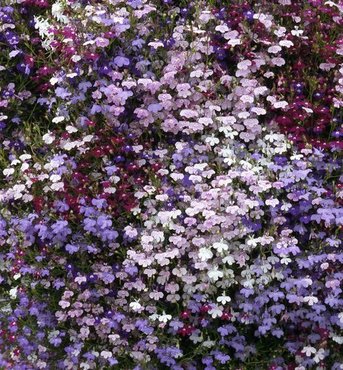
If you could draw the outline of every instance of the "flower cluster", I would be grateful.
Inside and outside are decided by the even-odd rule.
[[[265,80],[269,90],[268,103],[269,110],[282,131],[290,134],[289,138],[299,145],[306,143],[322,148],[342,148],[342,142],[338,139],[343,136],[341,117],[338,112],[341,107],[340,96],[342,92],[341,74],[342,75],[341,63],[343,52],[343,40],[340,33],[335,31],[342,25],[341,6],[331,1],[312,1],[308,7],[301,1],[280,1],[276,5],[274,1],[260,9],[254,9],[247,4],[242,6],[233,4],[227,8],[213,10],[214,14],[223,24],[218,27],[219,34],[214,35],[213,45],[218,59],[222,61],[223,68],[231,68],[228,61],[238,62],[238,76],[248,76],[251,70],[259,69],[258,75]],[[244,42],[239,44],[242,48],[238,54],[236,46],[238,42],[236,38],[240,33],[244,33]]]
[[[207,369],[267,369],[271,370],[342,369],[343,321],[343,262],[342,239],[343,210],[342,139],[343,40],[340,35],[343,7],[332,1],[231,1],[227,6],[218,1],[130,0],[59,0],[52,3],[44,0],[9,0],[0,10],[0,110],[0,367],[4,369]]]

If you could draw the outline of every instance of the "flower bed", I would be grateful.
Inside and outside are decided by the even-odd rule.
[[[237,1],[109,0],[87,1],[8,0],[0,9],[0,164],[0,368],[5,369],[274,369],[343,369],[343,345],[342,156],[342,113],[343,69],[342,6],[332,1]]]

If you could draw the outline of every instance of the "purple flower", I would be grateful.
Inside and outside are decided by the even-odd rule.
[[[79,246],[74,245],[70,244],[66,244],[65,248],[68,253],[71,254],[75,253],[79,251]]]

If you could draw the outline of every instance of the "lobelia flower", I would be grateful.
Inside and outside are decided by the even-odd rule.
[[[37,367],[80,368],[90,369],[112,366],[139,368],[149,362],[152,367],[189,368],[243,367],[257,358],[264,365],[280,369],[292,363],[299,367],[329,366],[331,355],[339,366],[340,290],[342,256],[339,252],[341,218],[339,180],[339,119],[330,107],[339,107],[340,71],[337,59],[341,49],[337,29],[340,8],[327,4],[294,5],[282,0],[277,8],[268,3],[251,6],[233,1],[216,10],[201,2],[180,10],[172,1],[85,4],[77,1],[72,4],[53,4],[50,15],[47,3],[24,1],[20,8],[1,7],[0,18],[5,43],[11,48],[1,82],[1,151],[3,180],[0,237],[2,294],[12,303],[0,312],[2,361],[5,368]],[[31,8],[41,8],[33,24],[29,22]],[[261,360],[259,351],[260,345],[267,355]],[[281,355],[269,363],[276,350]],[[166,25],[166,13],[174,22]],[[54,56],[46,62],[46,51]],[[20,315],[20,326],[12,318]]]

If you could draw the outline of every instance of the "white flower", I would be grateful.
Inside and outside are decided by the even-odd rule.
[[[77,128],[73,127],[75,126],[68,125],[67,127],[66,125],[66,129],[68,133],[74,133],[78,131]]]
[[[23,196],[22,192],[26,189],[25,186],[26,185],[20,184],[16,184],[18,185],[14,185],[13,190],[12,188],[14,195],[13,193],[14,199],[19,199]]]
[[[327,1],[323,4],[325,5],[329,5],[330,7],[337,6],[338,8],[338,5],[332,1]]]
[[[215,27],[215,30],[221,33],[224,33],[230,30],[229,29],[227,26],[228,25],[223,24],[221,25],[219,25]]]
[[[73,55],[71,58],[72,61],[76,63],[77,62],[81,60],[82,59],[81,56],[77,55]]]
[[[304,352],[307,357],[311,357],[311,355],[316,353],[317,351],[314,347],[308,346],[307,346],[303,348],[301,352],[302,352],[303,354]]]
[[[334,341],[339,344],[343,344],[343,336],[333,335],[332,337],[333,341]]]
[[[271,60],[272,64],[280,67],[281,66],[285,64],[285,60],[284,59],[280,57],[275,57],[277,58],[272,58]]]
[[[182,111],[181,109],[180,116],[188,118],[198,117],[198,112],[194,110],[188,109],[183,109]]]
[[[159,41],[155,41],[157,42],[152,42],[148,43],[148,46],[150,46],[154,49],[159,49],[157,48],[162,47],[163,49],[164,45],[163,42]]]
[[[276,54],[282,50],[282,48],[278,45],[274,45],[268,48],[268,53],[271,53]]]
[[[112,343],[118,341],[116,340],[120,339],[120,336],[117,334],[112,334],[108,336],[109,339]]]
[[[199,255],[198,253],[200,259],[202,260],[200,261],[206,261],[212,258],[213,256],[213,254],[210,249],[203,247],[204,248],[200,248],[199,253]]]
[[[28,163],[23,163],[20,169],[22,173],[23,172],[24,172],[30,167]]]
[[[82,284],[83,282],[87,282],[87,278],[83,276],[79,276],[75,278],[74,281],[79,284]]]
[[[272,268],[271,264],[267,263],[265,263],[261,265],[261,268],[264,273],[266,273]]]
[[[318,303],[318,298],[314,296],[305,296],[304,298],[304,302],[306,302],[310,305],[308,306],[312,306],[317,303]]]
[[[7,168],[3,170],[4,177],[5,176],[7,177],[11,175],[16,171],[12,168]]]
[[[49,80],[52,86],[53,85],[54,85],[59,82],[59,78],[55,77],[53,77]]]
[[[212,136],[208,136],[205,141],[212,146],[216,146],[214,145],[219,144],[219,139],[213,135]]]
[[[240,39],[232,39],[228,41],[228,44],[234,47],[234,46],[239,45],[242,43]]]
[[[33,157],[29,154],[22,154],[20,157],[19,155],[19,159],[23,162],[32,158]]]
[[[237,38],[238,34],[239,36],[239,32],[235,30],[231,31],[230,31],[226,33],[225,32],[224,38],[228,40],[230,39],[234,39]]]
[[[319,66],[319,68],[325,71],[329,71],[330,69],[334,68],[336,64],[332,63],[321,63]]]
[[[208,311],[208,312],[212,317],[213,318],[221,317],[222,313],[223,313],[222,310],[216,307],[213,308]]]
[[[279,204],[279,200],[275,198],[270,198],[272,199],[267,199],[265,203],[267,205],[269,205],[273,207],[274,208]]]
[[[61,176],[57,174],[54,174],[50,176],[50,180],[54,183],[58,182],[61,178]]]
[[[312,279],[308,278],[305,278],[301,280],[302,285],[301,283],[301,285],[306,288],[309,286],[311,286],[313,282]]]
[[[263,108],[257,107],[253,107],[251,110],[251,111],[256,113],[258,115],[264,115],[266,114],[266,110]]]
[[[224,275],[222,271],[218,270],[218,266],[214,266],[212,270],[208,271],[208,276],[211,280],[216,281],[220,279],[218,278],[222,278]]]
[[[224,252],[222,251],[227,251],[229,247],[228,246],[227,244],[222,241],[221,242],[217,242],[213,244],[213,248],[217,250],[220,253]]]
[[[288,40],[281,40],[279,43],[280,46],[284,46],[284,47],[288,48],[295,45],[294,44],[292,41]]]
[[[52,120],[53,123],[59,123],[65,120],[65,117],[63,116],[56,116],[58,117],[54,117]]]
[[[318,363],[324,359],[325,357],[325,350],[322,348],[321,347],[315,355],[313,359],[316,363]]]
[[[149,318],[150,320],[154,321],[158,320],[160,315],[156,313],[155,313],[149,316]]]
[[[224,295],[217,297],[217,302],[222,303],[220,304],[225,304],[230,302],[231,300],[231,298],[229,296],[228,297],[224,291]]]
[[[313,113],[313,110],[309,108],[305,107],[302,107],[302,109],[303,109],[308,113]]]
[[[51,186],[51,189],[55,191],[63,190],[64,188],[64,183],[62,182],[55,182],[57,183],[53,183]]]
[[[107,351],[103,350],[105,351],[103,351],[100,353],[101,357],[105,358],[106,359],[111,358],[113,354],[111,353],[113,352]]]
[[[234,258],[230,255],[227,256],[222,259],[223,262],[229,264],[227,265],[232,265],[234,262]]]
[[[9,290],[9,294],[11,299],[16,299],[17,295],[17,293],[18,287],[14,287],[16,288],[13,288]]]
[[[300,37],[304,32],[303,30],[299,30],[297,26],[296,25],[294,30],[291,30],[291,34],[294,36]]]
[[[173,318],[171,317],[173,316],[166,314],[163,310],[163,314],[159,316],[158,320],[161,322],[166,323]]]
[[[75,142],[71,142],[67,141],[68,142],[64,142],[63,145],[61,145],[62,148],[68,151],[71,150],[77,146],[77,142],[73,141]]]
[[[242,283],[245,288],[252,289],[254,287],[255,279],[251,278],[252,279],[243,280]]]
[[[13,190],[16,192],[23,192],[25,189],[25,185],[21,184],[16,184],[18,185],[14,185]]]
[[[40,16],[34,16],[34,20],[35,28],[38,29],[39,33],[40,36],[44,38],[44,36],[48,36],[49,34],[49,28],[50,30],[52,26],[49,23],[47,19],[44,19]]]
[[[250,103],[251,105],[254,101],[254,97],[250,95],[245,95],[247,94],[243,95],[240,98],[241,101],[245,103]]]
[[[283,264],[288,265],[292,260],[291,259],[287,257],[283,257],[280,262],[282,263],[280,264]]]
[[[41,369],[45,369],[47,367],[47,363],[41,360],[38,360],[36,363],[37,368]]]
[[[54,3],[51,8],[51,13],[54,18],[61,22],[66,24],[67,22],[68,24],[69,20],[67,16],[63,15],[64,9],[64,4],[58,1]]]
[[[213,347],[216,343],[215,341],[212,341],[208,339],[202,343],[202,346],[209,348]]]
[[[91,142],[93,138],[93,135],[86,135],[83,139],[82,141],[85,143],[87,142]]]
[[[199,334],[201,334],[201,333],[199,329],[195,329],[197,330],[193,331],[192,335],[189,337],[192,342],[195,343],[199,343],[203,341],[203,336]]]
[[[279,102],[274,102],[273,107],[276,108],[286,108],[284,107],[288,106],[288,102],[284,101],[277,101]]]
[[[213,120],[209,117],[203,117],[199,118],[199,123],[200,123],[205,126],[209,126],[209,125],[213,124]]]
[[[116,188],[114,187],[108,187],[104,189],[104,193],[108,193],[113,194],[116,192]]]
[[[237,121],[235,117],[233,116],[222,116],[217,118],[218,120],[219,121],[225,125],[229,125],[233,124]]]
[[[19,54],[20,54],[20,51],[18,50],[14,50],[10,52],[9,55],[10,58],[13,58]]]
[[[137,311],[141,310],[142,306],[138,301],[133,301],[135,302],[131,302],[129,306],[130,306],[130,307],[133,311]]]

